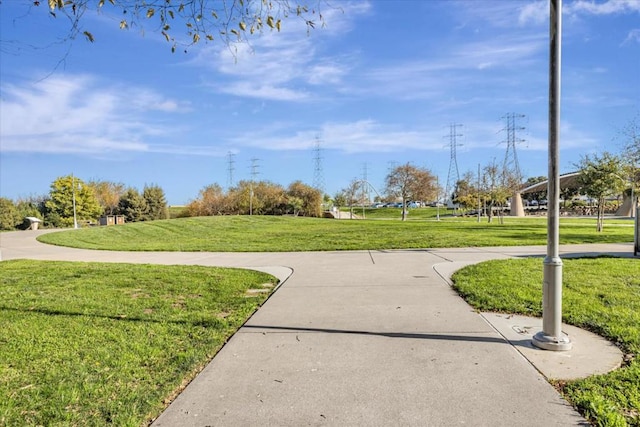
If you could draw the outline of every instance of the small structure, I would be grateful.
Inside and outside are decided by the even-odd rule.
[[[40,223],[43,221],[38,218],[34,217],[26,217],[27,221],[28,219],[30,223],[30,229],[33,230],[37,230],[39,226],[39,222]]]
[[[125,219],[124,215],[108,215],[100,217],[99,222],[100,225],[103,226],[117,225],[121,225],[125,223]]]
[[[635,204],[630,195],[624,194],[623,197],[623,202],[614,215],[619,216],[634,217],[637,215],[636,208]]]
[[[99,222],[100,225],[103,226],[115,225],[115,216],[113,215],[108,215],[100,217]]]
[[[514,193],[511,202],[511,211],[510,216],[524,217],[525,213],[522,200],[522,194],[547,190],[548,184],[548,180],[540,182],[519,190]],[[559,184],[561,189],[568,188],[574,188],[578,187],[577,179],[581,172],[572,172],[559,176]]]

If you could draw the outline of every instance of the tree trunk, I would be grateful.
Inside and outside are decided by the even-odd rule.
[[[402,205],[402,221],[406,221],[406,203],[404,199],[403,198]]]
[[[597,215],[597,232],[602,232],[603,230],[603,223],[604,207],[605,202],[603,197],[598,200]]]

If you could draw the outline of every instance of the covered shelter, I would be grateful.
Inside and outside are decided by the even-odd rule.
[[[511,205],[511,216],[525,217],[525,212],[522,198],[522,194],[532,193],[546,190],[548,185],[548,180],[546,180],[526,187],[517,192],[512,196]],[[581,172],[572,172],[560,176],[560,189],[573,188],[578,189],[580,186],[578,182],[578,177]],[[626,216],[631,217],[635,215],[635,207],[632,202],[631,197],[625,194],[622,204],[616,212],[616,216]]]
[[[28,227],[32,230],[37,230],[39,225],[39,224],[43,221],[36,217],[32,217],[29,216],[25,217],[30,223],[30,227]]]
[[[525,213],[524,207],[522,199],[522,194],[532,193],[546,190],[548,185],[548,180],[543,181],[521,189],[513,194],[511,202],[511,216],[524,217]],[[573,172],[562,175],[559,177],[561,189],[570,188],[579,188],[578,179],[580,172]]]

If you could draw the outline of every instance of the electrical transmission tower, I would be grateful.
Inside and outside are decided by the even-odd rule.
[[[258,174],[259,174],[258,169],[259,165],[258,164],[259,159],[255,158],[251,158],[251,169],[250,192],[250,199],[249,214],[252,215],[253,213],[253,205],[254,191],[253,186],[254,188],[254,182]]]
[[[371,202],[370,190],[368,182],[368,164],[365,162],[363,165],[363,183],[365,183],[366,184],[362,186],[362,200],[368,204],[372,203]]]
[[[457,147],[463,146],[457,142],[457,138],[462,136],[462,134],[457,133],[457,128],[464,126],[461,124],[454,124],[450,124],[450,132],[448,136],[449,140],[450,154],[450,161],[445,191],[445,200],[448,204],[451,200],[451,196],[456,184],[460,179],[457,161]]]
[[[251,181],[255,181],[256,178],[259,174],[259,165],[258,163],[260,159],[256,158],[252,158],[251,160],[251,164],[250,168],[251,172]]]
[[[235,170],[235,154],[229,151],[227,155],[228,169],[228,188],[229,188],[233,187],[234,183],[233,175]]]
[[[324,179],[322,165],[322,159],[320,143],[320,140],[317,136],[314,145],[314,166],[313,187],[319,191],[324,195]]]
[[[506,122],[506,126],[503,130],[507,132],[506,144],[507,146],[503,166],[503,174],[513,180],[516,185],[522,184],[522,176],[517,156],[516,145],[525,141],[517,137],[517,131],[525,130],[525,128],[517,124],[518,119],[525,118],[523,114],[510,113],[502,117]]]

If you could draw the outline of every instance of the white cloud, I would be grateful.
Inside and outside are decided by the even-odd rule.
[[[305,101],[311,99],[310,89],[308,85],[339,85],[350,68],[345,58],[318,57],[322,39],[343,34],[351,29],[353,21],[357,15],[367,13],[371,7],[368,2],[340,3],[338,7],[328,7],[322,10],[326,25],[306,33],[305,25],[302,21],[294,19],[288,20],[280,32],[266,31],[252,38],[246,43],[240,43],[229,47],[213,46],[199,50],[191,65],[211,68],[224,77],[223,81],[206,82],[205,84],[217,91],[231,95],[281,101]]]
[[[187,110],[181,103],[164,97],[149,89],[120,85],[108,85],[88,75],[58,75],[33,84],[20,86],[7,84],[2,86],[0,125],[1,152],[88,153],[97,153],[136,151],[153,151],[153,147],[143,140],[148,137],[162,135],[171,132],[165,126],[155,123],[150,114],[155,111],[175,113]]]
[[[323,148],[348,153],[359,153],[394,152],[409,150],[422,150],[441,151],[444,146],[441,129],[419,130],[409,130],[396,125],[380,123],[371,119],[363,119],[351,122],[328,122],[315,129],[296,130],[296,125],[283,123],[274,124],[269,128],[242,135],[229,142],[235,147],[256,147],[275,151],[298,150],[308,150],[312,148],[317,137],[321,140]]]
[[[309,94],[303,91],[296,90],[278,86],[271,84],[265,84],[259,81],[240,81],[227,85],[218,87],[217,90],[222,93],[230,94],[235,96],[264,99],[280,101],[303,101],[309,99]]]
[[[520,11],[518,21],[520,25],[524,25],[530,22],[537,24],[543,24],[548,22],[549,16],[549,4],[548,0],[543,0],[526,4]]]
[[[596,2],[589,0],[578,0],[568,4],[565,8],[565,12],[571,14],[578,13],[582,13],[596,15],[606,15],[622,13],[640,13],[640,1],[636,0],[610,0],[603,2]]]
[[[462,91],[472,98],[478,90],[487,90],[507,84],[511,85],[522,78],[523,74],[531,71],[533,63],[540,59],[546,45],[545,35],[535,34],[531,36],[517,36],[500,38],[494,37],[485,40],[468,42],[457,45],[444,46],[440,51],[432,56],[424,55],[424,60],[399,62],[391,66],[374,68],[365,74],[367,78],[363,84],[363,92],[371,96],[371,86],[376,88],[375,94],[379,96],[389,96],[399,99],[409,100],[414,99],[430,99],[438,103],[444,103],[450,97],[450,93]],[[547,71],[544,65],[540,70]]]
[[[456,14],[457,19],[463,22],[457,29],[462,29],[468,26],[476,28],[484,28],[484,22],[495,28],[509,28],[514,26],[518,19],[517,12],[517,8],[514,8],[512,2],[506,1],[458,1],[454,2],[444,2],[448,9]],[[479,20],[481,22],[478,27]]]
[[[638,43],[640,43],[640,29],[634,29],[630,31],[629,32],[627,36],[627,37],[623,43],[624,44],[633,42]]]

